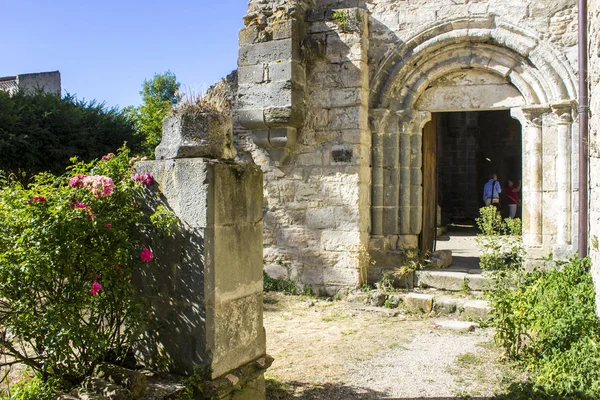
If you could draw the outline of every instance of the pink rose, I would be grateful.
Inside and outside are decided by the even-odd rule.
[[[142,175],[136,173],[133,178],[133,180],[141,183],[142,184],[150,186],[153,182],[153,179],[151,175],[148,173],[144,174],[140,174]]]
[[[90,294],[95,297],[102,288],[101,284],[97,282],[93,282],[92,285],[90,292]]]
[[[78,174],[77,176],[70,178],[69,182],[69,186],[73,187],[74,188],[78,187],[83,186],[83,181],[86,176],[82,174]]]
[[[140,257],[140,259],[144,262],[148,262],[152,260],[153,259],[153,255],[152,251],[147,248],[146,248],[141,252]]]
[[[112,224],[108,223],[106,224],[106,228],[111,229],[112,228]]]

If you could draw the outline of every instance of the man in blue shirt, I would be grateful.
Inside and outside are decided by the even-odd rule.
[[[497,174],[491,174],[489,179],[484,186],[483,193],[483,200],[486,206],[493,204],[499,204],[499,195],[501,191],[500,185],[497,179]]]

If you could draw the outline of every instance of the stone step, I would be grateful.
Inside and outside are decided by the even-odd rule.
[[[432,288],[436,289],[456,292],[461,291],[480,291],[484,289],[491,279],[480,273],[473,273],[453,271],[435,270],[426,269],[415,271],[414,279],[415,287],[424,288]]]
[[[420,293],[416,292],[401,293],[377,291],[369,292],[357,292],[349,295],[346,300],[350,302],[368,305],[370,308],[377,307],[390,307],[392,311],[397,307],[406,311],[414,313],[418,313],[442,315],[452,315],[473,320],[485,320],[489,318],[492,310],[487,301],[474,298],[471,296],[459,297],[446,293],[437,291]]]

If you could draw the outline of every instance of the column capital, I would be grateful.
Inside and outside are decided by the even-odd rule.
[[[371,109],[369,113],[370,124],[371,132],[374,134],[385,132],[385,128],[389,120],[389,117],[391,114],[390,110],[385,108],[379,108],[375,109]]]
[[[521,122],[523,126],[538,127],[538,128],[542,126],[542,116],[550,112],[551,111],[551,107],[547,105],[530,105],[519,108],[511,109],[511,116],[517,119]]]
[[[569,124],[573,122],[573,111],[576,107],[576,102],[573,100],[567,100],[569,101],[564,101],[552,104],[551,105],[552,110],[554,114],[558,117],[559,123],[564,124]]]

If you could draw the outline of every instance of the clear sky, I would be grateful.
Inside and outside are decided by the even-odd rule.
[[[96,99],[112,106],[138,105],[141,100],[139,94],[143,80],[152,78],[154,74],[170,70],[175,73],[182,85],[197,93],[203,91],[236,68],[238,31],[243,27],[242,18],[246,12],[247,0],[67,0],[0,0],[0,77],[32,72],[40,72],[57,70],[61,72],[63,93],[67,91],[87,100]]]

